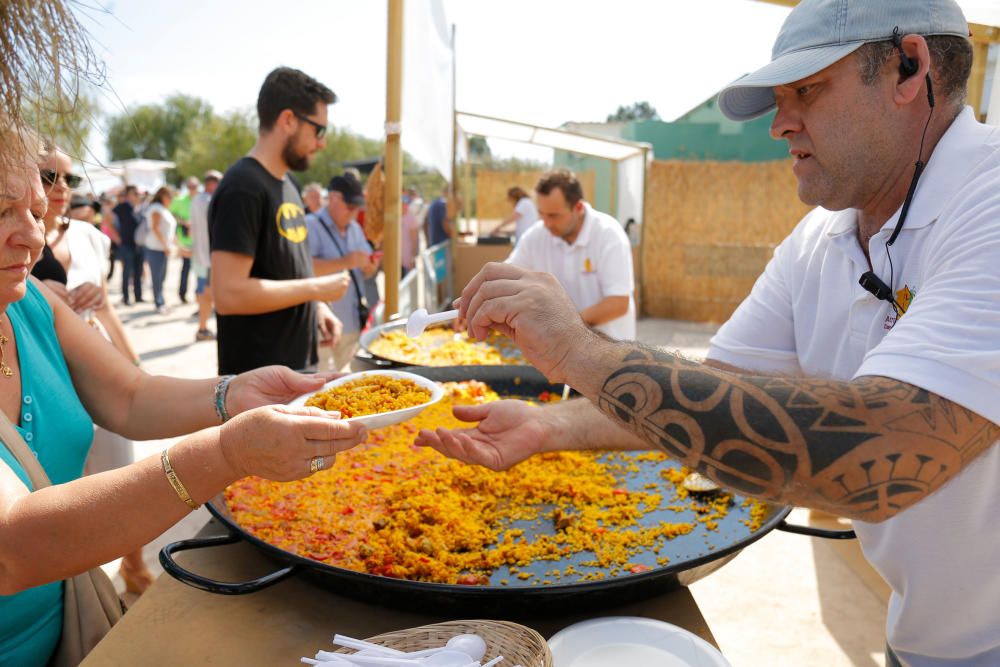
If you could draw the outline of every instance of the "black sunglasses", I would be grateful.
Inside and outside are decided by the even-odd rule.
[[[78,175],[70,173],[62,173],[47,169],[40,169],[40,176],[43,182],[49,186],[54,186],[61,176],[69,188],[75,188],[82,183],[82,177]]]
[[[298,112],[293,111],[294,116],[300,120],[308,123],[314,127],[316,132],[316,138],[319,139],[323,137],[327,131],[327,127],[317,122]]]

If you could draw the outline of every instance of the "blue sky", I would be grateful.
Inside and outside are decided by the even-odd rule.
[[[676,116],[710,96],[731,80],[769,61],[771,44],[789,9],[749,0],[444,0],[449,22],[457,25],[458,109],[547,126],[557,126],[566,121],[601,121],[621,104],[649,100],[666,120]],[[111,92],[102,91],[104,108],[111,113],[136,104],[159,101],[176,91],[205,98],[219,111],[252,106],[264,75],[279,64],[301,68],[335,89],[341,101],[330,110],[331,123],[374,137],[380,136],[385,110],[386,0],[167,0],[100,0],[109,13],[91,12],[84,22],[107,65]],[[1000,0],[962,0],[970,17],[1000,15]],[[514,146],[500,146],[500,153],[517,152]]]
[[[444,0],[449,21],[457,26],[458,109],[554,127],[564,122],[602,120],[619,105],[647,99],[667,118],[679,115],[733,79],[769,60],[770,44],[788,10],[750,0],[619,0],[615,2],[544,0]],[[101,92],[103,107],[112,113],[126,106],[159,101],[176,91],[208,99],[218,112],[253,105],[260,84],[267,72],[280,64],[301,68],[335,89],[341,101],[331,109],[331,122],[370,136],[380,136],[385,109],[386,0],[287,0],[283,1],[181,0],[153,3],[142,0],[115,0],[104,5],[109,13],[92,13],[84,21],[107,65],[110,90]]]

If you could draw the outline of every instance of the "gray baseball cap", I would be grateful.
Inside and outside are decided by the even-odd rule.
[[[739,79],[723,89],[718,98],[719,108],[730,120],[745,121],[764,115],[775,107],[772,87],[791,83],[813,75],[855,51],[865,43],[890,40],[896,27],[901,37],[908,34],[970,36],[968,24],[958,4],[953,0],[803,0],[791,12],[782,26],[772,50],[772,59],[769,64]]]

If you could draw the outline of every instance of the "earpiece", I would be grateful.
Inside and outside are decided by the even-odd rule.
[[[908,56],[902,47],[898,26],[893,29],[892,40],[899,54],[900,62],[900,72],[905,79],[913,75],[919,70],[919,64]]]
[[[904,79],[916,74],[919,69],[919,65],[917,61],[909,57],[902,48],[901,37],[898,26],[894,28],[891,39],[899,54],[900,62],[900,72]],[[933,109],[935,105],[935,101],[930,73],[928,73],[925,78],[927,86],[927,97],[930,108]]]
[[[865,272],[859,279],[859,285],[877,299],[890,302],[899,317],[906,311],[895,300],[893,294],[893,272],[892,259],[889,250],[896,240],[902,229],[912,202],[919,179],[925,166],[922,158],[924,142],[935,104],[930,74],[928,72],[925,79],[927,87],[927,94],[930,111],[922,134],[913,176],[901,208],[898,220],[886,244],[886,252],[890,268],[890,280],[888,284],[883,281],[872,271]],[[919,63],[907,55],[903,50],[898,25],[893,30],[891,39],[899,54],[901,75],[908,79],[919,71]]]

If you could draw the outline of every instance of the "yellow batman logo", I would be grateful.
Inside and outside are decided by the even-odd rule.
[[[276,223],[277,231],[284,237],[293,243],[297,244],[302,242],[306,239],[308,232],[303,209],[295,203],[285,202],[279,207],[276,217]]]

